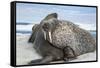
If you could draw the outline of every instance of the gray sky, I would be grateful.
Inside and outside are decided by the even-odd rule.
[[[80,27],[88,29],[95,30],[96,28],[96,8],[94,7],[87,7],[73,6],[68,6],[54,5],[37,4],[22,3],[17,3],[17,10],[16,14],[17,12],[17,18],[16,16],[17,20],[16,18],[17,23],[21,22],[26,23],[40,23],[41,20],[47,15],[51,13],[55,13],[54,12],[58,13],[58,17],[59,19],[68,20],[75,23],[76,25],[77,23]]]

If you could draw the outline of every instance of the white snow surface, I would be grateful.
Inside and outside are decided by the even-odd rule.
[[[17,59],[16,64],[19,65],[24,65],[28,64],[31,60],[33,60],[37,59],[42,58],[35,50],[33,47],[33,44],[29,43],[28,44],[28,40],[30,36],[31,35],[17,35],[16,38],[17,36],[16,41],[17,39],[16,44],[16,61]],[[78,58],[70,61],[68,62],[73,62],[86,61],[92,61],[96,60],[96,52],[97,51],[93,52],[81,55],[77,57]],[[59,61],[58,60],[58,62],[59,62]],[[61,64],[61,61],[60,62]]]

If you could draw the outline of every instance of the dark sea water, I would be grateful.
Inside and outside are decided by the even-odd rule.
[[[22,34],[26,35],[30,35],[32,32],[33,31],[18,31],[16,32],[19,36],[21,34],[22,36]],[[92,31],[94,32],[90,32],[93,37],[96,38],[96,32]]]
[[[17,35],[30,35],[32,33],[31,28],[32,28],[33,24],[31,23],[17,23],[17,26],[21,26],[17,28],[21,28],[19,29],[16,30]],[[96,31],[89,31],[94,38],[96,38]],[[30,26],[31,24],[32,26]],[[28,26],[28,27],[27,28],[27,26]],[[24,28],[26,29],[23,29]]]
[[[17,27],[21,29],[17,29],[16,33],[18,34],[16,35],[30,35],[32,33],[31,28],[32,28],[33,24],[31,23],[16,23],[18,24],[16,25],[21,27]],[[96,32],[94,31],[89,31],[94,38],[96,38]],[[32,26],[30,26],[31,24]],[[28,26],[28,27],[27,28],[27,26]],[[24,28],[24,29],[23,30],[23,28]]]

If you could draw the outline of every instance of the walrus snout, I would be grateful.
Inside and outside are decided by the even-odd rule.
[[[52,43],[51,32],[51,24],[50,23],[46,23],[42,26],[44,35],[45,40],[47,40],[51,43]]]

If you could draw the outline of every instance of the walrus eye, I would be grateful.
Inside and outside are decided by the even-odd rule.
[[[49,25],[50,24],[46,23],[43,25],[43,29],[46,31],[49,29]]]

